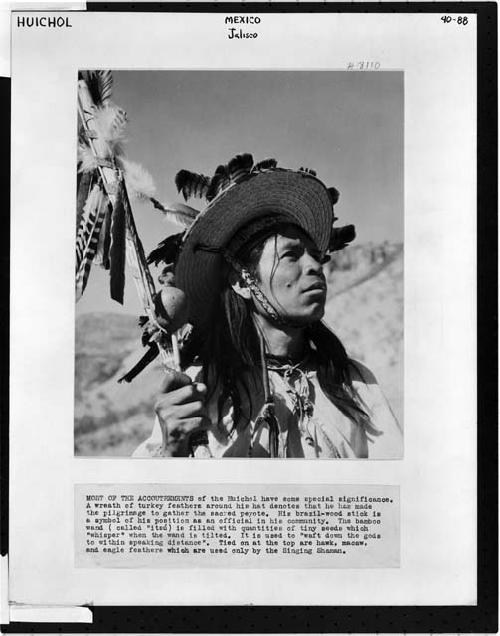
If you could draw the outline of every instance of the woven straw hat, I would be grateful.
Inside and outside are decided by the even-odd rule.
[[[190,196],[206,197],[208,206],[199,213],[183,237],[175,269],[175,285],[186,293],[189,306],[189,322],[205,333],[210,329],[213,308],[218,299],[222,284],[222,268],[224,261],[224,252],[239,230],[251,222],[264,217],[278,216],[281,222],[285,221],[298,226],[312,239],[318,249],[323,253],[332,248],[332,227],[334,220],[333,205],[338,198],[338,192],[333,188],[328,188],[318,179],[313,171],[301,168],[297,171],[277,167],[276,160],[266,160],[254,165],[252,155],[237,155],[225,167],[220,165],[212,179],[182,170],[176,177],[176,185],[186,199]]]

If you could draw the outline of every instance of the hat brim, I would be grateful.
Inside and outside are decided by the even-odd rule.
[[[298,226],[309,235],[320,251],[327,251],[334,219],[332,202],[327,189],[322,182],[310,174],[277,168],[253,175],[242,183],[231,186],[209,204],[197,218],[186,234],[176,266],[176,286],[185,292],[189,306],[189,322],[202,331],[209,330],[213,309],[221,290],[222,257],[218,250],[224,249],[238,230],[251,221],[274,212]]]

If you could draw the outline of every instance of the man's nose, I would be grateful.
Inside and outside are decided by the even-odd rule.
[[[305,251],[303,258],[304,258],[304,268],[307,273],[323,273],[322,263],[319,259]]]

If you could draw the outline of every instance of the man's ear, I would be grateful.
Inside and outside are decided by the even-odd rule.
[[[246,300],[248,300],[251,298],[251,294],[250,290],[242,280],[238,280],[231,284],[231,286],[234,292]]]
[[[238,295],[248,301],[251,297],[251,293],[249,288],[243,280],[238,276],[236,272],[233,272],[230,278],[230,283],[233,290]]]

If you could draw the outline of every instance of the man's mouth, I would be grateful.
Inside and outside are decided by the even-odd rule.
[[[325,283],[321,282],[318,282],[311,285],[302,291],[304,292],[304,293],[317,291],[315,292],[326,292],[327,288]]]

